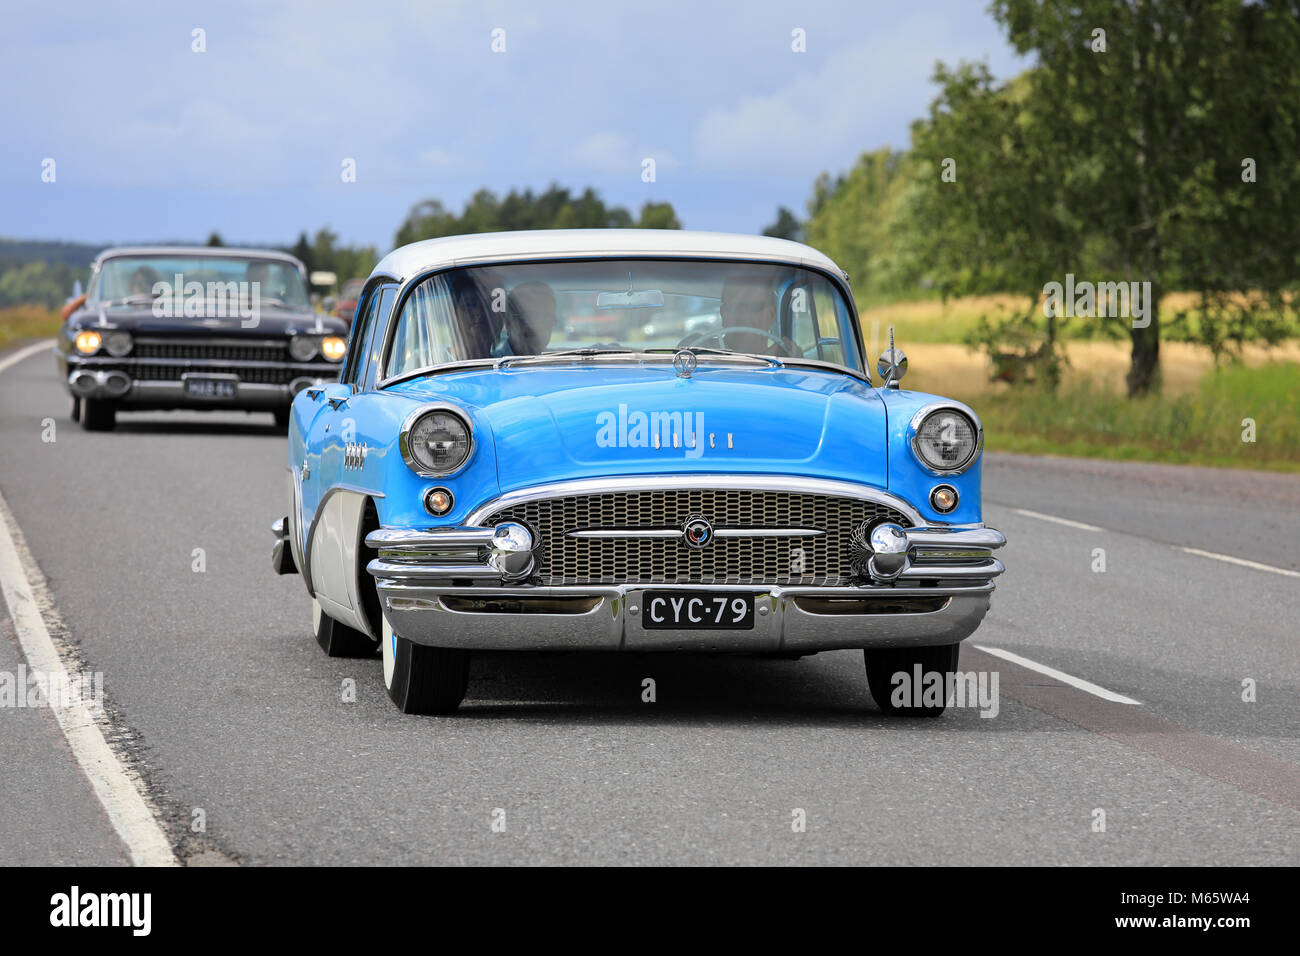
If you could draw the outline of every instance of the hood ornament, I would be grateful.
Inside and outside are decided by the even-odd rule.
[[[696,369],[698,363],[698,359],[694,352],[687,349],[681,349],[674,354],[673,361],[673,366],[678,377],[685,378],[689,378]]]

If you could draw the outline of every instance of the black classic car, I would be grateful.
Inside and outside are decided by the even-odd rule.
[[[312,311],[308,296],[304,264],[282,252],[217,247],[108,248],[95,259],[84,304],[66,318],[58,338],[58,367],[73,398],[73,416],[88,430],[112,430],[118,410],[216,409],[272,412],[278,425],[287,426],[292,399],[301,389],[335,381],[346,349],[347,322]]]

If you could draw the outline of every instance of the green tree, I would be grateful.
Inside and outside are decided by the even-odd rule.
[[[802,241],[804,225],[791,210],[784,206],[778,207],[776,220],[762,230],[762,235],[796,241]]]
[[[555,183],[542,192],[512,190],[502,198],[486,188],[474,192],[459,215],[447,209],[440,200],[430,199],[416,204],[399,227],[395,239],[397,245],[444,236],[499,231],[564,228],[626,228],[635,224],[627,208],[606,205],[595,191],[587,187],[579,196]],[[639,226],[646,228],[682,228],[670,203],[651,203],[643,205]]]
[[[814,184],[805,233],[807,242],[824,251],[852,276],[858,297],[865,301],[915,289],[918,278],[915,267],[905,264],[900,258],[904,234],[910,226],[898,213],[908,185],[909,159],[902,153],[887,148],[863,153],[849,173],[834,178],[824,172]]]
[[[646,202],[642,207],[637,227],[645,229],[682,229],[681,225],[671,204],[667,202]]]
[[[1158,385],[1161,293],[1180,286],[1232,305],[1239,320],[1251,324],[1280,303],[1300,264],[1300,228],[1289,201],[1300,184],[1300,128],[1294,113],[1300,98],[1300,9],[1293,0],[1270,0],[1249,4],[1228,0],[994,0],[991,9],[1019,53],[1036,56],[1036,66],[1026,74],[1019,116],[1005,117],[995,131],[1009,134],[1017,122],[1053,133],[1051,144],[1042,144],[1060,177],[1033,187],[1050,189],[1051,205],[1086,221],[1090,252],[1104,280],[1151,282],[1150,324],[1131,323],[1130,395],[1146,393]],[[1027,229],[1026,254],[1051,231],[1045,221]],[[1024,177],[1023,163],[989,172],[1004,179]],[[1243,159],[1256,160],[1257,180],[1243,181]],[[973,181],[962,197],[985,186]],[[1000,225],[1016,229],[1016,220],[1004,218]],[[1230,297],[1232,289],[1258,294]]]

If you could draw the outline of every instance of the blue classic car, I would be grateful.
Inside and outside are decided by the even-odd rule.
[[[991,555],[1006,539],[980,522],[980,419],[962,403],[898,388],[907,360],[892,346],[879,360],[880,385],[873,384],[846,275],[821,253],[798,243],[762,237],[674,231],[583,230],[485,234],[429,240],[399,248],[379,263],[362,291],[339,383],[308,387],[293,401],[288,443],[287,516],[274,524],[273,566],[280,573],[301,572],[313,604],[315,637],[329,655],[382,655],[384,682],[395,705],[408,713],[450,713],[466,695],[469,655],[476,650],[732,651],[795,657],[824,650],[863,648],[871,694],[885,712],[934,716],[944,701],[899,699],[890,693],[893,674],[954,672],[960,644],[984,618],[1001,564]]]

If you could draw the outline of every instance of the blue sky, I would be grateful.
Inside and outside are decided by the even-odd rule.
[[[294,2],[227,3],[70,2],[11,5],[0,28],[0,130],[0,232],[2,236],[112,242],[203,238],[215,228],[230,242],[292,242],[299,231],[328,225],[349,242],[389,248],[398,225],[415,201],[437,197],[456,210],[475,188],[595,186],[609,202],[637,209],[647,199],[672,201],[687,228],[756,232],[785,204],[802,213],[816,174],[846,170],[863,149],[907,145],[909,122],[928,108],[934,62],[985,59],[999,77],[1023,68],[980,2],[829,2],[621,3]],[[356,183],[341,182],[343,160],[356,160]],[[642,160],[656,159],[656,182],[642,182]],[[807,52],[791,51],[794,29],[805,30]],[[55,183],[41,182],[42,162],[55,159]],[[491,51],[494,29],[505,30],[505,53]],[[205,31],[206,53],[192,52],[194,29]]]

